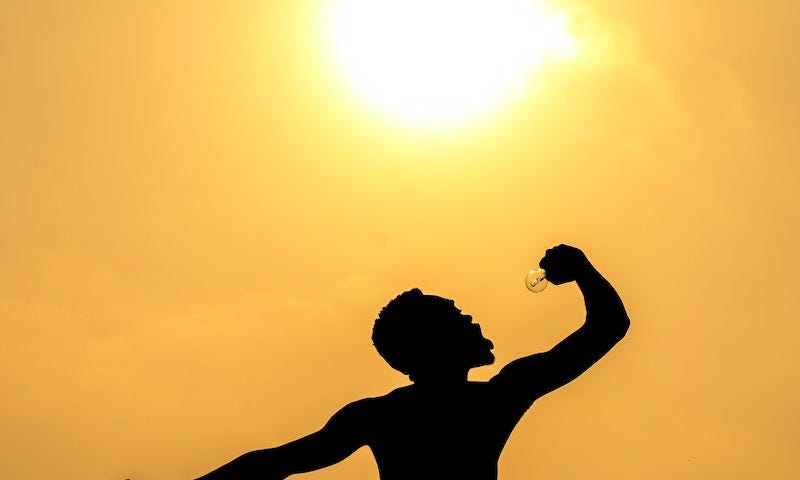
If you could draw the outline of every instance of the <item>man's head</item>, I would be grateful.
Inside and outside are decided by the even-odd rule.
[[[471,368],[493,363],[492,343],[482,335],[479,325],[472,323],[472,317],[461,313],[452,300],[425,294],[415,288],[400,295],[388,303],[381,311],[374,324],[372,340],[380,355],[394,368],[416,380],[429,374],[466,372]]]

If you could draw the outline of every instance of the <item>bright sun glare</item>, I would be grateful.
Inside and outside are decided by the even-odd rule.
[[[551,10],[538,0],[332,0],[327,20],[328,42],[345,77],[370,104],[404,122],[422,126],[446,125],[468,119],[521,92],[532,68],[547,62],[569,58],[577,52],[576,44],[568,31],[568,18],[565,13]]]

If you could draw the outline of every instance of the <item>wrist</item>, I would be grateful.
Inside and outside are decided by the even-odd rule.
[[[575,280],[579,287],[581,287],[584,285],[595,283],[599,281],[604,281],[602,276],[597,269],[587,262],[586,267],[580,270],[576,275]]]

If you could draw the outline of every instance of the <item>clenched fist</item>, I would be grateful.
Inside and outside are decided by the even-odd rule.
[[[546,277],[549,282],[558,285],[576,280],[589,273],[595,270],[585,255],[580,249],[567,245],[561,244],[546,251],[545,256],[539,261],[539,266],[546,271]]]

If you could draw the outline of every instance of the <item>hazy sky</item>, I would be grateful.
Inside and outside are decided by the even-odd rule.
[[[788,0],[560,2],[585,44],[586,54],[536,71],[522,97],[455,129],[423,130],[401,125],[362,103],[332,66],[321,33],[325,0],[134,2],[7,0],[0,5],[0,418],[0,477],[19,479],[190,479],[246,451],[278,445],[318,429],[334,411],[356,398],[380,395],[408,381],[381,361],[369,339],[373,319],[388,300],[409,287],[452,298],[496,343],[497,365],[476,370],[471,378],[484,381],[514,358],[548,348],[581,324],[584,306],[574,285],[528,294],[521,281],[546,248],[561,242],[579,246],[618,289],[633,321],[627,338],[582,378],[537,402],[514,432],[500,462],[500,479],[730,480],[794,478],[800,467],[800,368],[797,282],[800,211],[800,88],[800,3]],[[374,460],[363,449],[339,466],[304,476],[310,479],[378,479]]]

